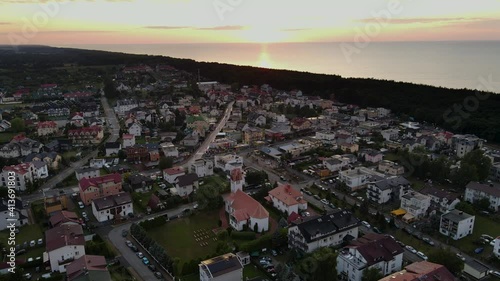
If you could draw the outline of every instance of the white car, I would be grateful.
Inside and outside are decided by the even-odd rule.
[[[78,204],[79,208],[82,209],[85,207],[83,203],[84,202],[79,201]]]
[[[498,271],[490,270],[488,273],[497,277],[500,278],[500,272]]]
[[[370,228],[371,228],[371,226],[368,222],[364,221],[361,222],[365,227]]]
[[[84,211],[80,214],[82,214],[82,217],[86,218],[87,217],[87,213]]]
[[[407,250],[415,254],[417,254],[417,250],[415,249],[411,246],[407,245],[406,248]]]
[[[494,247],[496,242],[498,238],[491,240],[491,242],[489,244],[493,247]]]
[[[417,254],[418,256],[425,260],[428,260],[428,257],[422,252],[418,251]]]
[[[457,252],[456,257],[463,261],[465,261],[466,260],[464,256],[462,254],[458,253]]]
[[[321,199],[320,202],[326,205],[330,204],[329,203],[326,199]]]

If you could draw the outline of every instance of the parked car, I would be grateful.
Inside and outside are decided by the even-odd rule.
[[[432,246],[436,245],[435,244],[431,239],[427,237],[423,237],[422,240],[428,244]]]
[[[495,239],[491,236],[486,234],[482,234],[481,237],[482,238],[492,241],[490,240],[494,240]]]
[[[88,216],[86,212],[84,211],[82,211],[81,215],[82,213],[82,217],[84,217],[84,218]]]
[[[127,237],[128,233],[129,232],[125,229],[123,230],[122,231],[122,237]]]
[[[473,251],[477,254],[481,254],[484,250],[484,248],[483,247],[479,247],[477,248]]]
[[[156,270],[156,266],[152,264],[148,265],[148,267],[151,271],[155,272]]]
[[[130,248],[133,246],[132,242],[128,240],[125,240],[125,244]]]
[[[26,249],[19,249],[16,253],[16,255],[21,255],[26,253],[27,252]]]
[[[317,195],[312,196],[317,200],[322,200],[320,199],[322,198]]]
[[[489,274],[497,277],[498,278],[500,278],[500,272],[498,271],[493,270],[489,270],[488,274],[489,272]]]
[[[161,279],[163,277],[161,273],[157,271],[155,272],[154,273],[154,274],[157,279]]]
[[[32,278],[32,277],[31,273],[26,273],[25,275],[24,273],[24,278],[27,280],[31,280]]]
[[[406,248],[407,250],[415,254],[417,254],[417,250],[411,246],[409,245],[407,245]]]
[[[85,208],[84,204],[82,203],[84,202],[78,201],[78,205],[80,209],[81,209]]]
[[[458,253],[457,252],[456,257],[463,261],[465,261],[466,260],[464,256],[462,254]]]
[[[307,190],[305,190],[304,193],[310,196],[312,196],[313,195],[311,191]]]
[[[329,203],[326,199],[322,199],[319,201],[325,205],[329,205]]]
[[[144,257],[143,253],[142,252],[138,252],[137,254],[136,252],[136,256],[141,259]]]
[[[36,243],[35,240],[31,240],[30,243],[30,247],[35,247]]]
[[[371,228],[371,226],[368,222],[364,221],[361,222],[365,227],[370,228]]]
[[[138,250],[137,246],[133,245],[129,248],[131,248],[133,252],[138,252]]]
[[[271,253],[273,256],[277,256],[278,254],[275,250],[271,250]]]
[[[37,240],[37,244],[40,245],[44,244],[43,243],[43,239],[41,238],[40,238]]]
[[[380,231],[377,227],[373,227],[373,231],[379,234],[382,234],[381,229]]]
[[[150,262],[147,257],[143,257],[142,260],[143,264],[148,265],[150,264]]]
[[[422,252],[418,251],[417,254],[418,256],[425,260],[428,260],[428,257]]]

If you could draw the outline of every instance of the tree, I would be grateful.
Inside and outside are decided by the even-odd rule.
[[[474,166],[467,163],[461,163],[461,167],[454,173],[452,178],[453,182],[462,188],[466,186],[469,182],[478,180],[478,175],[477,168]]]
[[[315,251],[309,256],[302,260],[302,261],[299,265],[300,270],[306,275],[308,280],[323,281],[333,281],[337,280],[336,263],[337,254],[330,248],[325,247],[319,249]]]
[[[16,133],[23,132],[25,129],[25,123],[23,119],[19,118],[15,118],[13,119],[12,119],[10,123],[11,123],[11,130]]]
[[[475,201],[473,204],[477,209],[481,210],[488,211],[490,207],[490,202],[489,198],[485,197]]]
[[[198,188],[195,197],[199,205],[199,209],[204,210],[213,210],[218,208],[222,206],[223,204],[223,199],[219,192],[219,190],[217,186],[213,185],[205,185],[204,187]]]
[[[162,157],[159,162],[159,167],[162,171],[164,169],[171,168],[173,165],[173,159],[170,157]]]
[[[462,163],[466,163],[476,168],[477,176],[477,181],[482,181],[486,179],[489,175],[490,169],[492,164],[491,159],[484,155],[484,154],[482,150],[477,149],[473,151],[466,154],[462,160]]]
[[[436,249],[429,254],[427,259],[431,262],[444,265],[450,272],[461,272],[463,267],[463,261],[458,258],[455,254],[448,249],[447,249],[439,248],[441,249]]]
[[[471,215],[475,214],[475,212],[474,208],[470,203],[465,201],[460,201],[455,207],[455,209],[459,210]]]
[[[373,268],[368,268],[363,271],[362,279],[360,280],[365,281],[377,281],[384,277],[384,276],[380,270],[378,268],[372,267]]]

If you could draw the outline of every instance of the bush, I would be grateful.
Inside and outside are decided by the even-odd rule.
[[[231,238],[235,239],[246,240],[253,240],[256,238],[256,234],[255,232],[247,231],[237,232],[235,231],[231,233]]]
[[[265,234],[258,239],[247,242],[242,244],[240,248],[243,251],[248,252],[252,252],[261,250],[263,248],[270,248],[272,245],[272,234]]]
[[[150,229],[158,227],[164,225],[166,222],[165,218],[163,216],[159,216],[151,220],[147,220],[140,223],[140,227],[141,226],[146,230],[150,230]]]

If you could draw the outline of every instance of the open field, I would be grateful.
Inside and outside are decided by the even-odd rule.
[[[214,241],[215,236],[211,229],[217,228],[219,219],[218,211],[210,211],[208,212],[202,212],[189,216],[177,219],[157,228],[148,231],[151,237],[166,249],[171,257],[178,257],[183,261],[189,261],[201,257],[203,258],[213,254],[216,251],[217,241]],[[207,246],[201,246],[200,243],[207,243]]]

